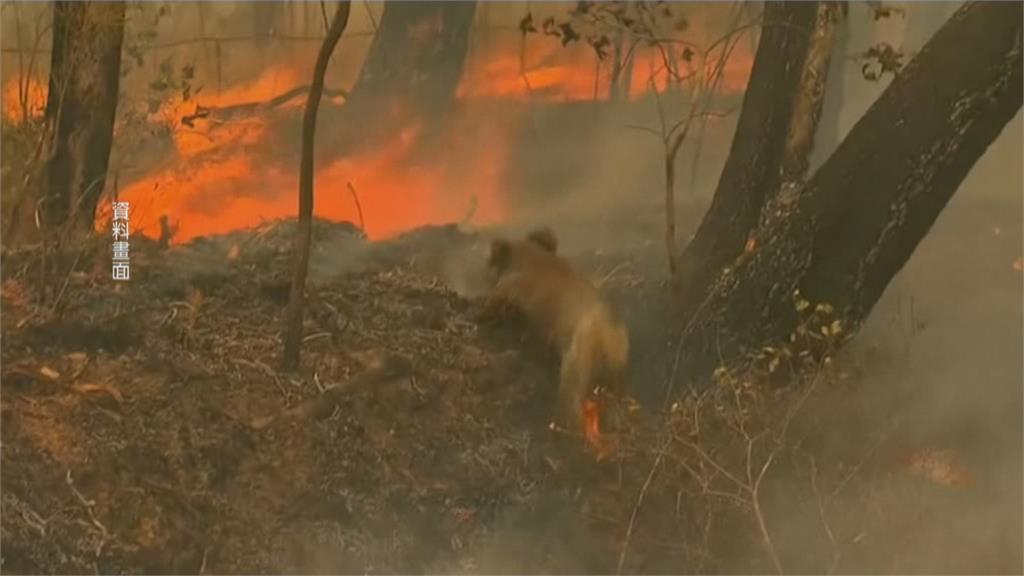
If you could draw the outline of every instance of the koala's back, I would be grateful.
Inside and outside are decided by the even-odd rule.
[[[511,255],[508,268],[499,280],[500,290],[517,305],[543,335],[562,349],[567,347],[579,318],[585,313],[604,304],[596,287],[586,276],[578,271],[564,258],[527,241],[515,246]]]

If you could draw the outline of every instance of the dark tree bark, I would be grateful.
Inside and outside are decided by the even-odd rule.
[[[34,215],[38,205],[41,225],[46,229],[65,231],[76,234],[88,234],[93,228],[96,208],[105,186],[119,91],[121,51],[124,36],[125,6],[124,2],[75,2],[60,0],[53,4],[53,41],[48,93],[44,116],[46,131],[40,167],[32,184],[19,201],[9,239],[14,243],[31,241],[37,238]]]
[[[1022,3],[968,3],[951,18],[894,80],[834,153],[804,187],[787,190],[765,204],[761,221],[755,231],[758,247],[729,262],[729,270],[719,275],[687,322],[679,344],[681,372],[692,378],[703,378],[720,362],[739,363],[764,346],[786,340],[796,327],[797,318],[792,297],[797,289],[806,300],[831,304],[845,324],[844,334],[853,334],[917,246],[973,166],[1022,106]]]
[[[348,0],[340,2],[321,47],[315,65],[312,82],[303,118],[302,131],[302,149],[300,167],[298,226],[295,244],[294,267],[284,329],[282,366],[289,371],[298,369],[301,349],[305,290],[312,236],[312,225],[314,194],[313,184],[314,174],[314,145],[317,114],[324,87],[324,80],[330,58],[346,27],[349,19],[351,4]]]
[[[345,142],[349,146],[356,144],[371,146],[381,138],[386,138],[415,121],[434,122],[443,117],[452,104],[463,71],[476,2],[420,2],[390,1],[385,3],[379,27],[359,76],[346,103],[345,124],[351,139]]]
[[[764,201],[773,195],[780,185],[780,166],[786,149],[789,130],[797,104],[804,64],[811,45],[810,39],[816,21],[818,2],[766,2],[763,14],[763,28],[733,143],[711,204],[694,238],[681,255],[677,279],[686,302],[692,301],[714,277],[707,272],[717,270],[741,252],[747,241],[747,234],[757,222]]]

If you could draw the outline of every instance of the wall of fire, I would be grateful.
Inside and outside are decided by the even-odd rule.
[[[364,157],[343,159],[318,169],[318,216],[356,220],[352,189],[359,194],[370,235],[386,236],[420,224],[457,220],[470,213],[477,224],[493,224],[563,212],[588,220],[611,212],[624,201],[645,203],[654,212],[660,204],[660,142],[628,126],[656,126],[658,110],[649,90],[650,78],[664,91],[666,79],[653,75],[659,57],[653,49],[638,52],[635,76],[625,103],[608,106],[607,76],[589,47],[579,44],[564,48],[553,38],[520,35],[519,22],[528,11],[536,21],[565,14],[574,3],[506,2],[479,4],[458,95],[461,100],[479,103],[453,122],[450,165],[412,165],[406,153],[416,132],[413,126],[393,143]],[[141,2],[128,9],[119,125],[112,164],[119,195],[134,200],[144,221],[136,225],[155,235],[160,215],[179,222],[179,240],[294,214],[296,127],[302,97],[285,104],[283,119],[251,118],[229,123],[181,123],[201,107],[224,107],[267,100],[307,83],[325,27],[320,2],[277,2],[269,19],[261,2]],[[45,98],[50,39],[48,4],[3,2],[1,29],[3,41],[0,68],[4,122],[10,125],[41,111]],[[354,3],[349,26],[338,48],[327,79],[328,89],[349,89],[359,73],[384,7],[381,2]],[[706,132],[700,172],[681,179],[681,199],[708,197],[730,142],[735,118],[714,122]],[[729,25],[729,3],[689,3],[682,8],[688,20],[687,39],[701,45],[721,35]],[[856,81],[857,66],[848,66],[840,125],[847,130],[884,87]],[[721,90],[723,99],[739,104],[757,43],[753,37],[738,46],[726,69]],[[857,27],[851,51],[883,40],[898,46],[913,39],[905,18],[894,18]],[[682,113],[669,97],[663,104],[669,114]],[[693,158],[693,151],[684,148],[680,158]],[[321,126],[322,131],[339,130],[340,126]]]

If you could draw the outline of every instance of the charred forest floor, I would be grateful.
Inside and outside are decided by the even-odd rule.
[[[287,299],[292,223],[273,223],[164,250],[141,239],[133,241],[132,280],[111,283],[107,244],[102,241],[53,258],[48,300],[39,299],[37,255],[7,253],[3,264],[2,555],[4,573],[467,573],[764,572],[783,565],[786,572],[996,572],[1021,570],[1019,503],[1005,503],[1005,478],[1020,480],[1019,424],[998,431],[1018,460],[1005,464],[1005,451],[978,449],[989,437],[965,432],[946,444],[926,434],[900,434],[896,415],[923,393],[898,388],[883,396],[873,374],[900,360],[884,341],[858,343],[840,362],[853,376],[836,379],[809,400],[798,446],[757,462],[775,462],[757,499],[722,477],[744,468],[742,439],[712,422],[698,443],[670,432],[679,418],[659,410],[670,349],[661,326],[657,249],[580,256],[577,260],[603,282],[634,332],[634,381],[645,382],[646,408],[631,413],[620,457],[597,463],[546,424],[555,371],[550,359],[532,350],[515,327],[481,326],[476,320],[482,238],[450,227],[425,228],[388,242],[366,243],[350,225],[317,222],[302,369],[297,375],[278,372],[280,318]],[[998,208],[963,217],[975,224],[971,237],[956,238],[971,275],[1001,265],[1009,284],[990,293],[999,306],[1011,301],[1021,275],[1010,269],[1021,231],[1005,224],[999,253],[991,251],[992,219],[1007,216]],[[774,394],[782,408],[805,395]],[[757,527],[757,518],[767,519],[768,541]],[[964,509],[1002,512],[963,516]]]

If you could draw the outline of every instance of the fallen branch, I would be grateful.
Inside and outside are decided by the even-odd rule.
[[[218,116],[221,120],[225,120],[242,115],[246,115],[277,107],[309,91],[311,87],[310,85],[302,85],[294,88],[264,102],[249,102],[221,107],[208,107],[197,104],[194,112],[182,117],[180,121],[184,126],[194,127],[194,121],[202,119],[208,119],[213,115]],[[329,98],[341,97],[347,99],[349,94],[347,90],[339,89],[332,90],[324,88],[323,95]]]
[[[409,377],[412,373],[412,365],[410,361],[398,356],[389,356],[371,368],[354,377],[346,383],[326,388],[321,394],[275,416],[267,417],[256,421],[251,424],[252,429],[262,430],[282,421],[307,420],[307,419],[320,420],[330,417],[344,398],[357,390],[371,386],[378,386],[385,382]]]
[[[237,358],[232,361],[237,364],[247,366],[261,371],[274,380],[276,386],[283,397],[287,400],[289,395],[282,385],[279,375],[268,365],[258,360],[252,361],[240,358]]]

